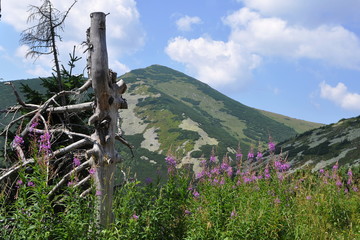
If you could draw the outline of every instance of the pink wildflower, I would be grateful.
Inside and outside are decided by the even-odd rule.
[[[17,146],[21,146],[24,142],[23,138],[21,136],[17,136],[17,134],[14,139],[14,145]]]
[[[32,181],[29,181],[27,184],[27,186],[32,187],[36,186],[35,185]]]
[[[76,157],[74,157],[73,162],[74,166],[77,167],[81,165],[81,163],[80,159],[79,159]]]
[[[336,181],[336,186],[341,187],[343,185],[341,181],[339,180]]]
[[[49,153],[51,148],[50,140],[51,136],[49,132],[45,132],[44,134],[40,136],[39,145],[40,143],[40,149],[39,149],[40,151],[45,153]]]
[[[196,199],[197,198],[201,195],[195,190],[193,191],[193,195]]]
[[[33,129],[37,127],[39,123],[37,121],[37,120],[33,122],[30,126],[29,131],[32,132],[35,130]]]
[[[333,170],[336,171],[338,168],[338,162],[333,166]]]
[[[210,161],[211,163],[215,163],[216,161],[216,157],[213,155],[210,156]]]
[[[274,152],[275,150],[275,143],[271,141],[268,143],[268,145],[270,152]]]
[[[247,156],[248,158],[248,160],[252,160],[254,157],[254,153],[251,151],[250,151]]]

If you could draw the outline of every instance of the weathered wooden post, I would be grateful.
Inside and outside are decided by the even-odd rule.
[[[112,72],[108,67],[108,60],[106,42],[106,15],[101,12],[95,12],[90,14],[91,20],[91,25],[88,34],[89,56],[88,60],[89,74],[95,94],[95,109],[94,113],[89,120],[89,124],[95,126],[95,133],[91,136],[96,142],[91,150],[86,153],[92,160],[92,167],[95,171],[93,174],[96,187],[98,214],[98,218],[99,224],[106,229],[113,221],[112,205],[113,199],[113,193],[116,165],[121,160],[119,155],[115,148],[115,138],[118,132],[118,109],[123,108],[127,108],[126,102],[120,95],[126,91],[126,84],[121,80],[116,83],[116,73]]]

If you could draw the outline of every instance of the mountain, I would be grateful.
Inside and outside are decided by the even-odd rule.
[[[251,146],[257,148],[259,143],[264,150],[270,135],[274,141],[279,142],[293,137],[302,132],[321,126],[321,124],[308,122],[246,106],[224,95],[205,84],[182,73],[164,66],[154,65],[146,68],[134,70],[120,77],[128,84],[128,90],[123,96],[128,102],[129,109],[120,110],[121,126],[124,138],[134,146],[134,159],[126,147],[119,145],[126,165],[130,165],[142,176],[151,175],[157,171],[161,172],[166,169],[164,159],[167,153],[175,154],[181,165],[190,164],[196,172],[199,167],[199,158],[203,156],[208,158],[213,148],[216,155],[221,159],[226,153],[233,157],[239,143],[243,152],[247,153]],[[15,98],[9,86],[0,86],[0,109],[15,103]],[[38,91],[42,88],[38,79],[24,80]],[[18,89],[23,80],[13,82]]]
[[[282,156],[286,156],[293,170],[306,167],[316,171],[320,169],[332,167],[337,161],[340,166],[352,166],[360,165],[360,116],[352,118],[343,119],[336,123],[323,126],[319,128],[307,131],[291,139],[289,139],[278,144],[277,149],[278,154],[282,149]]]
[[[248,107],[224,95],[201,82],[178,71],[159,65],[153,65],[147,68],[134,70],[120,77],[128,84],[128,91],[124,96],[128,102],[129,109],[119,112],[122,119],[121,127],[125,138],[135,146],[136,155],[139,160],[137,164],[142,165],[146,162],[154,167],[164,162],[164,157],[169,151],[181,161],[180,165],[190,164],[196,172],[199,168],[199,158],[203,156],[208,158],[213,148],[217,156],[221,158],[228,153],[233,156],[239,143],[243,152],[247,152],[251,146],[257,147],[259,143],[264,149],[270,136],[277,142],[290,138],[301,132],[321,126],[321,124],[308,122]]]

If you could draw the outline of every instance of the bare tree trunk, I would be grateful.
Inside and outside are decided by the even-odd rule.
[[[91,19],[91,23],[89,41],[90,56],[88,60],[88,64],[90,68],[90,76],[95,94],[95,104],[96,108],[94,113],[89,120],[89,124],[95,125],[95,133],[91,136],[97,143],[88,153],[93,160],[93,166],[96,170],[94,176],[96,187],[96,194],[98,197],[98,219],[101,226],[107,228],[113,221],[112,207],[114,182],[115,176],[116,163],[120,161],[120,157],[118,153],[115,149],[115,137],[118,131],[118,108],[126,108],[126,102],[121,95],[126,89],[125,83],[121,80],[115,83],[117,74],[108,69],[108,60],[106,42],[106,15],[101,12],[95,12],[90,15]]]

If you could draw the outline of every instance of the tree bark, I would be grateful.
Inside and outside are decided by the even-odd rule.
[[[95,12],[90,14],[91,20],[89,43],[90,55],[88,65],[90,68],[90,76],[95,95],[95,109],[94,113],[89,120],[89,124],[95,125],[95,132],[91,137],[98,143],[88,152],[93,161],[93,166],[96,170],[94,174],[94,180],[96,187],[96,193],[98,200],[98,218],[99,224],[106,229],[113,221],[112,206],[116,164],[121,159],[118,153],[115,149],[115,139],[118,129],[118,109],[126,107],[126,101],[120,96],[126,89],[126,84],[121,80],[115,83],[116,74],[109,70],[108,65],[108,60],[106,42],[106,15],[101,12]]]

